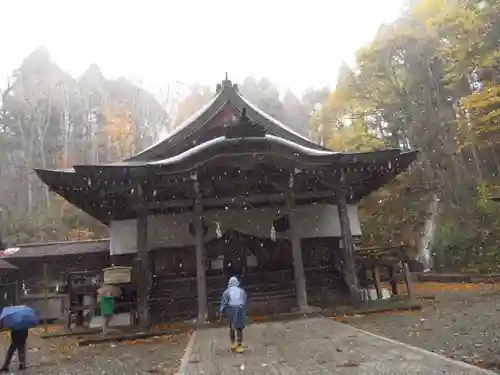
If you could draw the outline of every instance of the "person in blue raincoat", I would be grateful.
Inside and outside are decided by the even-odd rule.
[[[29,328],[20,328],[14,329],[11,328],[10,337],[10,345],[7,351],[4,363],[0,370],[1,373],[5,373],[9,372],[9,370],[13,355],[17,350],[18,356],[19,366],[19,370],[24,370],[26,367],[26,345],[29,332]],[[5,328],[3,322],[4,321],[0,321],[0,328]]]
[[[243,330],[245,327],[245,317],[247,297],[246,292],[239,286],[240,284],[236,277],[231,277],[229,281],[227,289],[223,292],[221,300],[220,313],[226,317],[229,323],[229,329],[231,345],[232,349],[239,353],[243,353]]]

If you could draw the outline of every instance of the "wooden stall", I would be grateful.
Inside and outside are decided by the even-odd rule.
[[[28,305],[36,309],[43,319],[52,320],[66,318],[80,297],[75,298],[72,305],[66,298],[69,290],[68,274],[78,272],[94,273],[110,266],[109,239],[100,240],[53,242],[17,245],[3,252],[3,258],[18,269],[16,274],[18,302]],[[75,320],[80,323],[83,319],[83,305],[88,310],[91,298],[82,296],[81,304],[82,310],[73,308]]]
[[[378,299],[383,299],[381,281],[388,281],[391,286],[391,295],[395,297],[399,293],[397,285],[398,281],[398,274],[402,273],[403,278],[406,288],[408,299],[415,296],[412,279],[409,267],[409,261],[411,260],[410,249],[406,246],[390,246],[386,247],[376,247],[362,248],[357,250],[355,256],[356,262],[358,266],[360,284],[365,287],[369,286],[369,279],[376,292]]]
[[[5,260],[0,258],[0,307],[12,305],[16,304],[19,300],[19,272],[18,268]]]
[[[199,323],[207,320],[230,274],[240,274],[255,307],[260,299],[269,301],[267,314],[290,308],[308,311],[311,305],[346,297],[355,302],[361,299],[355,256],[354,237],[359,235],[359,220],[355,209],[357,202],[404,171],[417,156],[417,152],[402,152],[396,149],[362,153],[345,153],[331,151],[298,134],[261,111],[241,96],[237,85],[225,78],[209,104],[165,139],[129,159],[105,165],[76,165],[70,170],[36,170],[38,176],[56,193],[110,227],[112,256],[134,254],[139,277],[137,285],[140,324],[147,325],[153,320],[196,316]]]

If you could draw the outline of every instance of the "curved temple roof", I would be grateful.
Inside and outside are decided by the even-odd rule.
[[[157,171],[163,174],[174,174],[189,173],[203,166],[214,165],[233,164],[240,159],[247,160],[249,156],[253,160],[264,160],[297,168],[322,168],[334,165],[359,163],[363,164],[398,163],[402,169],[406,169],[416,156],[416,152],[403,153],[398,149],[390,149],[372,152],[354,153],[343,153],[309,148],[279,137],[267,134],[263,137],[249,137],[235,138],[219,137],[205,142],[172,157],[150,161],[124,161],[106,165],[74,165],[74,171],[82,177],[94,178],[98,180],[112,177],[115,179],[140,178],[141,173],[133,174],[137,170]]]
[[[315,179],[315,173],[320,170],[327,186],[332,190],[341,169],[350,168],[352,177],[357,185],[354,199],[360,199],[371,191],[375,190],[405,169],[415,160],[418,152],[414,151],[405,153],[398,149],[392,149],[360,153],[343,153],[329,150],[300,135],[259,110],[240,95],[235,85],[225,79],[210,103],[189,119],[166,138],[134,156],[119,162],[97,165],[75,165],[73,169],[57,170],[36,170],[39,177],[55,192],[102,221],[104,215],[120,209],[114,206],[102,207],[101,196],[109,193],[100,190],[103,184],[120,185],[136,184],[147,180],[154,181],[168,175],[189,177],[191,171],[207,171],[209,175],[217,168],[234,168],[239,165],[246,170],[258,169],[254,173],[261,173],[259,165],[273,165],[279,168],[305,170],[310,179]],[[364,182],[360,182],[360,173],[363,177]],[[112,194],[120,195],[119,190]],[[233,185],[230,179],[226,183]]]
[[[180,153],[192,147],[193,144],[197,144],[198,138],[204,130],[204,126],[226,107],[229,106],[233,109],[241,114],[245,110],[247,118],[263,127],[268,134],[283,138],[299,145],[317,150],[325,150],[327,149],[302,136],[270,116],[266,114],[242,97],[238,90],[237,86],[228,80],[224,80],[221,85],[218,85],[216,94],[210,102],[187,120],[164,139],[160,141],[143,151],[126,160],[130,162],[152,160],[169,157]]]
[[[389,149],[370,152],[344,153],[308,148],[282,138],[267,134],[263,137],[255,137],[235,138],[219,137],[205,142],[172,157],[150,161],[124,161],[110,164],[96,165],[76,165],[70,170],[36,170],[40,178],[47,184],[51,186],[56,184],[71,185],[73,180],[89,178],[99,180],[112,178],[117,180],[134,178],[141,178],[142,173],[135,174],[134,172],[143,170],[160,172],[162,174],[177,174],[188,173],[204,166],[213,165],[222,165],[224,160],[231,164],[241,159],[251,158],[284,164],[297,168],[323,168],[335,165],[374,164],[383,164],[388,163],[390,169],[398,164],[398,169],[404,170],[414,161],[417,155],[417,151],[403,153],[398,149]]]

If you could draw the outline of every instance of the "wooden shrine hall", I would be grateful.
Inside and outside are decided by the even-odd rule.
[[[236,84],[226,79],[219,85],[212,100],[167,137],[131,158],[116,163],[95,165],[77,165],[67,170],[36,170],[38,175],[50,189],[90,215],[109,226],[111,259],[116,266],[135,259],[139,320],[143,324],[159,321],[192,318],[204,321],[217,311],[219,298],[230,276],[238,275],[249,295],[249,309],[255,314],[267,314],[294,309],[305,311],[311,306],[331,305],[346,299],[359,300],[360,288],[354,254],[361,232],[357,209],[358,202],[408,168],[417,156],[417,151],[404,153],[397,149],[360,153],[344,153],[331,151],[298,134],[261,111],[242,97]]]

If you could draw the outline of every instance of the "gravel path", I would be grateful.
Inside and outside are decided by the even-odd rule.
[[[31,375],[37,374],[54,375],[112,375],[172,374],[176,371],[189,339],[189,334],[180,334],[172,336],[164,336],[130,342],[116,343],[108,343],[79,348],[74,338],[55,338],[43,340],[35,333],[29,337],[28,369],[22,374]],[[8,343],[7,337],[0,337],[0,351],[4,354]],[[11,367],[12,372],[17,369],[17,361],[15,357]]]
[[[434,301],[425,301],[423,310],[416,312],[399,312],[346,318],[343,321],[356,327],[444,355],[496,371],[500,373],[500,289],[499,285],[465,286],[454,288],[456,289],[448,287],[446,291],[438,292]]]
[[[423,310],[416,312],[399,312],[343,318],[345,322],[362,329],[476,365],[496,371],[500,373],[500,284],[495,285],[471,286],[466,285],[452,286],[436,286],[437,295],[435,301],[425,301]],[[174,374],[185,349],[189,338],[188,334],[160,337],[116,344],[103,344],[86,347],[79,347],[74,338],[49,339],[43,341],[36,332],[29,337],[28,369],[24,374],[67,375],[111,375]],[[3,356],[8,344],[8,336],[0,334],[0,356]],[[17,369],[17,362],[15,358],[11,370]]]

